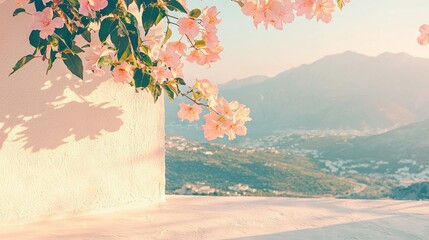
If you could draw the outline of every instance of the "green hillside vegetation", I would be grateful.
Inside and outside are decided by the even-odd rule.
[[[339,142],[321,150],[324,159],[335,160],[351,160],[351,164],[357,164],[368,163],[371,167],[361,167],[358,171],[364,173],[394,173],[400,169],[406,167],[409,173],[418,173],[426,170],[429,166],[429,120],[412,124],[393,130],[383,134],[365,137],[361,137],[345,141]],[[385,162],[375,168],[377,162]]]
[[[420,183],[415,183],[407,187],[397,187],[392,189],[391,197],[394,199],[405,200],[425,200],[429,199],[429,182],[418,182]]]
[[[224,145],[199,143],[177,138],[178,139],[167,139],[166,161],[167,167],[167,191],[172,192],[187,183],[203,183],[214,188],[224,191],[228,191],[228,187],[239,183],[248,185],[253,189],[257,190],[253,195],[269,195],[274,192],[279,195],[294,196],[333,196],[349,194],[360,186],[354,180],[341,177],[321,171],[306,157],[282,153],[274,149],[260,148],[245,148],[231,147]]]

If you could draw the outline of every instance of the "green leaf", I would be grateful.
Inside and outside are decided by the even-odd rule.
[[[53,65],[54,61],[55,63],[57,51],[55,51],[51,50],[49,59],[48,60],[48,67],[46,71],[46,74],[48,74],[48,72],[52,69]]]
[[[167,29],[163,43],[164,44],[171,38],[172,34],[172,30],[168,27]]]
[[[108,4],[105,8],[100,11],[101,15],[105,16],[108,15],[117,9],[118,2],[121,0],[108,0]]]
[[[9,75],[9,76],[11,75],[21,68],[30,61],[36,57],[33,55],[28,55],[23,57],[19,60],[18,61],[13,68],[13,70]]]
[[[109,18],[105,18],[101,23],[99,33],[99,37],[101,42],[102,42],[106,41],[107,37],[117,28],[119,20],[112,17],[107,17]]]
[[[66,27],[64,25],[64,27],[60,29],[56,29],[55,32],[59,40],[59,50],[61,51],[67,49],[71,50],[72,52],[73,44],[73,37],[72,35]]]
[[[63,62],[64,62],[67,67],[73,74],[81,79],[83,79],[83,66],[81,58],[77,55],[76,55],[69,53],[62,53]]]
[[[68,9],[69,5],[70,4],[59,4],[58,6],[61,10],[69,19],[73,19],[74,17],[73,13]]]
[[[91,33],[87,30],[85,31],[81,34],[84,39],[89,43],[91,42]]]
[[[23,12],[25,12],[27,11],[23,8],[18,8],[13,12],[13,16],[17,16],[19,14]]]
[[[146,54],[142,52],[138,52],[137,55],[138,59],[144,62],[146,66],[152,66],[153,64],[153,63],[150,57]]]
[[[162,93],[162,89],[161,89],[160,85],[156,84],[157,85],[148,85],[151,86],[150,88],[152,95],[154,99],[155,104],[161,94]]]
[[[48,41],[45,39],[41,39],[40,36],[40,31],[38,30],[34,30],[30,33],[29,40],[30,44],[35,48],[36,48],[35,53],[39,50],[46,48],[47,44],[48,46]]]
[[[206,44],[204,40],[195,40],[195,44],[194,45],[199,48],[201,48],[205,46]]]
[[[131,43],[134,50],[136,53],[139,49],[139,47],[141,42],[139,29],[137,20],[133,14],[128,14],[125,19],[120,18],[120,22],[119,26],[124,29],[122,30],[126,33],[125,34],[129,39],[130,43]]]
[[[133,0],[125,0],[125,3],[127,7],[127,9],[132,2],[133,4]]]
[[[125,31],[128,31],[125,29],[119,28],[114,30],[111,34],[111,40],[115,47],[117,51],[117,56],[118,60],[124,60],[128,58],[132,53],[129,39],[128,38]]]
[[[169,85],[162,85],[163,89],[165,90],[170,101],[173,101],[175,98],[175,94]]]
[[[160,22],[161,22],[162,19],[166,16],[166,12],[164,8],[162,8],[161,7],[160,12],[158,15],[157,20],[156,18],[154,26],[155,25],[156,25]]]
[[[118,50],[117,57],[119,61],[124,60],[131,56],[132,54],[131,45],[130,47],[129,41],[127,37],[121,37],[117,43],[117,52]]]
[[[46,7],[42,0],[35,0],[34,3],[36,10],[37,11],[43,11]]]
[[[103,56],[98,60],[97,65],[99,67],[103,67],[111,65],[113,62],[112,58],[108,55],[104,56]]]
[[[77,54],[80,53],[85,52],[83,49],[74,44],[73,43],[72,48],[73,53]]]
[[[186,85],[186,82],[181,78],[175,78],[176,81],[181,85]]]
[[[143,0],[134,0],[134,2],[135,2],[137,6],[139,11],[140,11],[143,4]]]
[[[142,2],[142,4],[145,4],[143,5],[148,6],[153,3],[157,3],[157,0],[141,0],[138,2]]]
[[[180,3],[176,0],[172,0],[168,2],[168,6],[170,6],[179,11],[185,13],[187,13],[186,9],[183,7],[181,3]]]
[[[189,12],[189,16],[194,18],[198,18],[201,14],[201,10],[199,9],[193,9],[193,10]]]
[[[149,30],[155,23],[160,13],[160,9],[157,7],[147,6],[144,10],[142,16],[143,27],[145,31],[145,35],[147,34]]]
[[[149,85],[151,78],[151,76],[143,71],[142,69],[136,69],[134,75],[134,77],[135,87],[140,88],[145,88]]]

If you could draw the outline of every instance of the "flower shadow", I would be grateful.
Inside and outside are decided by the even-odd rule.
[[[22,14],[14,17],[10,14],[0,14],[0,22],[7,23],[13,20],[13,24],[0,24],[0,52],[1,56],[0,79],[0,151],[10,144],[22,144],[22,148],[33,152],[37,152],[46,149],[55,149],[69,142],[87,139],[95,139],[106,133],[118,131],[123,123],[121,119],[122,107],[108,102],[109,93],[102,86],[110,76],[96,77],[89,75],[84,76],[84,81],[72,76],[62,62],[58,60],[48,75],[45,74],[46,62],[39,58],[33,60],[11,76],[8,76],[17,59],[21,56],[31,53],[34,49],[28,44],[29,25],[32,19]],[[15,1],[7,1],[1,4],[2,12],[12,13],[16,7]]]

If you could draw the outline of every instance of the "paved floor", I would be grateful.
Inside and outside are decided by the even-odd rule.
[[[167,203],[158,205],[148,209],[130,208],[118,211],[67,217],[63,219],[49,220],[23,225],[4,227],[0,229],[0,240],[36,239],[60,240],[80,239],[84,240],[157,239],[246,239],[254,240],[265,239],[280,239],[355,240],[388,240],[392,239],[429,240],[429,202],[419,201],[365,200],[307,199],[236,197],[167,196]]]

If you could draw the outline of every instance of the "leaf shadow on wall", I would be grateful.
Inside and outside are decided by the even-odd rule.
[[[25,149],[37,152],[43,149],[55,149],[71,141],[79,141],[86,138],[96,139],[104,133],[118,131],[123,123],[120,117],[123,112],[121,108],[111,106],[106,102],[97,104],[85,99],[104,81],[100,78],[82,81],[66,75],[54,78],[48,77],[49,80],[33,78],[23,71],[16,79],[1,79],[0,84],[0,151],[6,141],[22,142]],[[74,97],[70,100],[64,96],[66,92]]]

